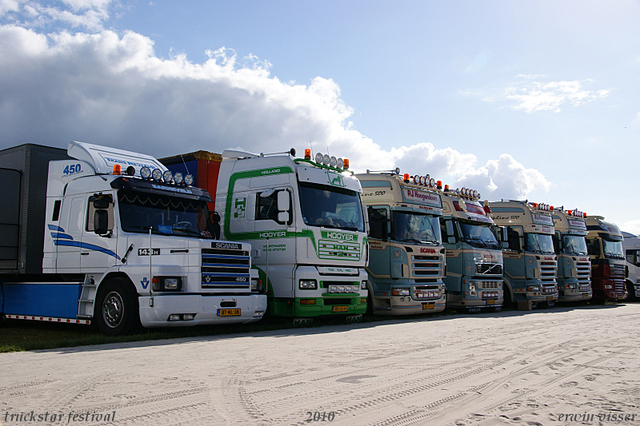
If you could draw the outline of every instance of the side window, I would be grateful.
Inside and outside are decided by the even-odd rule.
[[[87,217],[85,230],[91,232],[95,232],[96,228],[96,211],[106,211],[108,222],[107,229],[108,231],[113,230],[114,224],[114,207],[113,200],[111,195],[96,194],[90,197],[89,198]]]
[[[368,213],[370,225],[370,237],[385,240],[387,236],[386,234],[387,214],[386,209],[376,209],[372,207],[368,207]]]
[[[256,220],[272,220],[277,221],[278,212],[277,201],[277,191],[265,191],[263,192],[257,193],[256,208]]]
[[[511,250],[521,250],[521,246],[520,239],[521,233],[520,235],[521,230],[519,228],[513,227],[508,227],[507,229],[508,243],[508,248]]]
[[[599,241],[597,238],[589,239],[588,237],[587,241],[588,255],[600,256],[600,246]]]

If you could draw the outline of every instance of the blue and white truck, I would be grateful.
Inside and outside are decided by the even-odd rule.
[[[4,205],[0,213],[0,312],[5,318],[83,324],[95,323],[105,335],[119,335],[134,331],[138,325],[153,327],[252,322],[261,319],[266,309],[266,297],[256,292],[257,277],[252,278],[251,269],[250,244],[215,240],[216,229],[211,220],[207,204],[212,199],[206,191],[189,185],[191,177],[171,173],[156,159],[148,155],[72,141],[66,150],[34,144],[22,145],[0,151],[0,197]]]
[[[495,226],[494,222],[479,202],[480,194],[475,190],[467,188],[449,190],[446,185],[442,194],[443,206],[443,215],[441,219],[443,239],[446,250],[447,273],[444,280],[447,288],[447,306],[467,309],[474,312],[489,308],[500,310],[503,302],[503,257],[502,248],[494,233]]]

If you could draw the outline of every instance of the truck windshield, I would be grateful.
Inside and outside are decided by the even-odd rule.
[[[551,235],[527,233],[525,235],[525,239],[526,245],[525,250],[530,252],[554,254],[553,240]]]
[[[604,239],[602,239],[604,253],[606,258],[624,259],[622,241],[615,241]]]
[[[470,245],[479,248],[499,249],[501,248],[493,232],[488,224],[478,224],[460,221],[459,223],[462,236],[462,239]]]
[[[364,222],[359,194],[355,191],[323,185],[304,183],[300,183],[300,190],[301,212],[305,224],[312,226],[320,226],[330,228],[336,228],[364,232]]]
[[[120,220],[123,231],[127,232],[148,233],[149,227],[152,227],[152,233],[157,234],[187,236],[201,238],[213,238],[208,219],[209,213],[206,202],[162,195],[128,191],[118,191]]]
[[[570,235],[563,235],[562,241],[563,247],[563,253],[567,254],[580,255],[588,255],[586,241],[584,236]]]
[[[419,243],[422,244],[441,244],[440,226],[438,217],[415,213],[394,211],[393,214],[393,232],[392,239],[398,241]]]

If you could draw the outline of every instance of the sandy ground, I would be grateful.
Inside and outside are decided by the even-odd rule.
[[[538,311],[451,316],[339,326],[158,342],[148,342],[21,353],[0,354],[0,424],[63,424],[78,425],[108,424],[199,425],[303,425],[307,424],[364,425],[593,425],[640,424],[640,304],[595,307],[555,308]]]

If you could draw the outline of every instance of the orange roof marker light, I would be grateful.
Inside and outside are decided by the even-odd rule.
[[[120,175],[121,173],[121,165],[119,164],[114,164],[113,166],[113,170],[112,174],[115,175]]]
[[[306,160],[310,160],[311,158],[311,149],[305,149],[304,153],[304,157]]]

